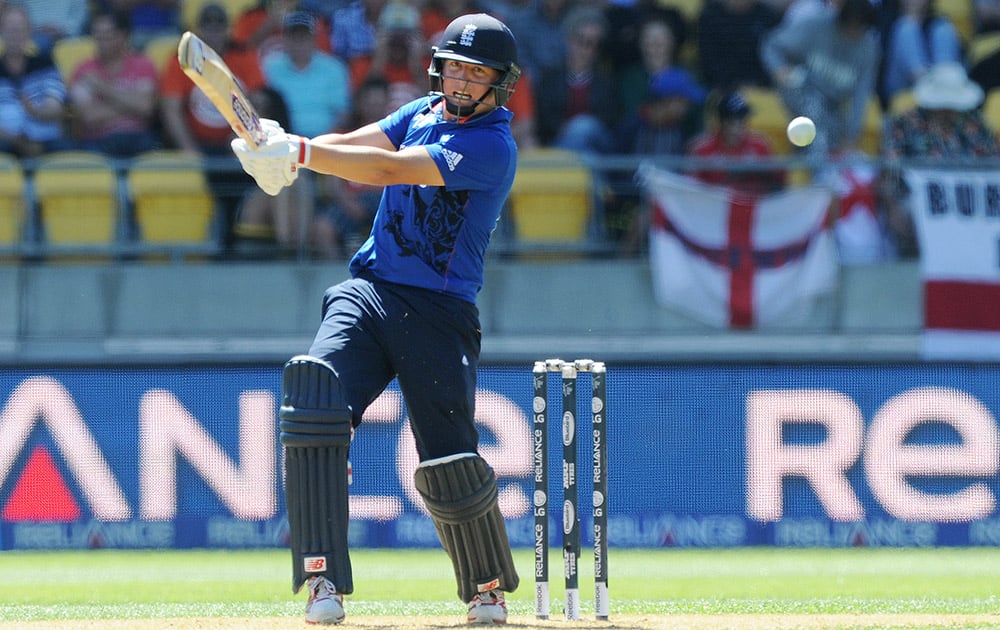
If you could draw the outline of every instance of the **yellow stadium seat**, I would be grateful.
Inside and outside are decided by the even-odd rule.
[[[564,244],[583,241],[586,237],[588,225],[594,210],[593,174],[576,153],[557,149],[542,148],[520,153],[518,169],[509,197],[516,239],[520,244]]]
[[[68,37],[56,40],[52,50],[53,60],[64,82],[68,84],[76,68],[84,61],[94,56],[96,52],[96,46],[91,36]]]
[[[895,116],[907,112],[916,107],[916,103],[914,93],[911,88],[897,92],[890,101],[888,115]]]
[[[982,108],[983,117],[986,122],[995,132],[1000,130],[1000,90],[991,90],[986,96]]]
[[[127,176],[127,183],[141,242],[146,244],[213,245],[212,222],[214,214],[214,199],[199,161],[189,153],[170,150],[158,150],[141,154],[134,158]]]
[[[177,55],[177,48],[180,36],[176,34],[169,34],[152,37],[143,47],[143,51],[146,55],[153,63],[156,69],[158,75],[162,74],[164,68],[169,58]]]
[[[786,136],[786,129],[790,116],[786,107],[777,90],[771,88],[747,86],[741,89],[741,93],[752,110],[748,123],[750,128],[766,136],[769,140],[775,153],[779,155],[787,155],[791,153],[792,148]]]
[[[975,35],[970,41],[967,48],[967,59],[968,67],[972,67],[979,62],[1000,50],[1000,31],[994,31]]]
[[[253,8],[259,4],[258,0],[183,0],[181,20],[184,29],[194,29],[198,15],[204,5],[210,2],[220,5],[225,9],[229,18],[230,26],[234,25],[241,14],[247,10]]]
[[[25,179],[19,160],[11,154],[0,153],[0,247],[14,246],[20,241],[25,220],[25,204],[24,189]]]
[[[119,215],[116,173],[109,159],[100,153],[80,151],[63,151],[45,155],[40,158],[34,176],[34,189],[45,239],[53,245],[111,245],[115,242]]]

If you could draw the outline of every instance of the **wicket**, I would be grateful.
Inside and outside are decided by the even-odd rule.
[[[560,372],[562,381],[562,465],[564,500],[563,511],[563,550],[565,589],[565,618],[571,620],[580,619],[579,582],[577,568],[581,550],[577,479],[577,377],[579,372],[590,373],[592,381],[591,420],[592,435],[594,547],[595,615],[598,620],[609,620],[608,578],[607,499],[606,370],[605,363],[584,359],[569,361],[549,359],[533,363],[533,436],[534,460],[535,610],[537,619],[547,619],[549,615],[549,489],[548,466],[548,372]]]

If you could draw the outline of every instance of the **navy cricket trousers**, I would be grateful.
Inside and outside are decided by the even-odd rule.
[[[324,294],[321,324],[309,351],[310,355],[328,361],[337,373],[351,407],[354,425],[358,425],[366,408],[380,395],[393,378],[397,377],[409,415],[420,461],[462,453],[478,453],[478,435],[474,420],[476,377],[481,341],[478,308],[472,303],[430,290],[362,278],[354,278],[331,287]]]

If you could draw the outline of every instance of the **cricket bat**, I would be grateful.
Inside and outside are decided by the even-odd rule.
[[[226,120],[237,135],[247,142],[250,148],[259,148],[266,140],[266,133],[262,130],[258,113],[228,67],[218,53],[189,30],[182,35],[178,45],[178,58],[181,68],[194,84],[202,90]]]

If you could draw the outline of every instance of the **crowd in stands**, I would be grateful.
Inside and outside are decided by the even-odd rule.
[[[1000,80],[1000,0],[968,0],[965,11],[940,11],[933,0],[259,0],[0,0],[0,151],[31,159],[61,149],[84,149],[127,159],[153,149],[174,149],[205,157],[229,158],[231,131],[223,118],[182,72],[173,52],[181,32],[191,29],[220,53],[264,115],[278,119],[289,131],[308,136],[359,126],[426,92],[429,53],[445,24],[461,13],[485,11],[508,23],[518,42],[523,77],[509,106],[515,112],[514,131],[521,152],[548,146],[584,153],[747,158],[793,155],[846,156],[863,151],[881,158],[998,156],[997,118],[983,107]],[[368,230],[379,190],[322,177],[305,177],[276,199],[265,196],[239,170],[211,169],[208,178],[224,215],[227,245],[242,237],[271,239],[288,251],[305,246],[324,256],[346,256]],[[891,242],[891,256],[918,255],[906,217],[905,190],[896,175],[863,183],[874,189],[870,210]],[[775,93],[787,119],[802,114],[816,121],[817,139],[802,150],[754,127],[759,106],[748,96],[750,91]],[[785,173],[692,171],[708,182],[759,195],[785,186]],[[641,225],[620,230],[623,252],[638,249]],[[875,142],[865,142],[874,106],[878,122]],[[70,42],[86,42],[71,55]],[[626,200],[626,213],[638,211]]]

